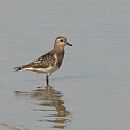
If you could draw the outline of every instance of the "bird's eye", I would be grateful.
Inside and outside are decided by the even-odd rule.
[[[61,39],[60,42],[63,42],[63,39]]]

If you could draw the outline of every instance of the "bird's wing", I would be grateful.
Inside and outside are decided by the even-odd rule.
[[[23,65],[18,67],[14,67],[15,71],[23,70],[27,68],[46,68],[50,66],[54,66],[56,61],[56,58],[55,58],[53,50],[49,52],[44,55],[41,56],[37,59],[31,63],[29,64]]]
[[[30,64],[31,67],[38,68],[46,68],[50,66],[53,66],[55,64],[56,60],[55,56],[54,58],[54,53],[55,52],[51,51],[47,53],[46,54],[41,56],[37,59],[31,63]]]

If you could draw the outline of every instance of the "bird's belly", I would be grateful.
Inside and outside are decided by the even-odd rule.
[[[51,73],[55,72],[58,68],[59,70],[58,66],[54,66],[56,67],[49,67],[47,68],[47,72],[50,76],[51,74]]]
[[[49,75],[58,69],[58,66],[54,67],[55,66],[50,66],[46,68],[34,68],[32,67],[23,69],[23,70],[34,71],[32,72],[43,73],[48,73]]]

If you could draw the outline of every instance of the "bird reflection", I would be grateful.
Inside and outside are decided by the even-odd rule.
[[[32,109],[35,111],[47,111],[49,112],[48,116],[45,117],[50,119],[46,119],[47,122],[49,122],[53,123],[53,128],[59,128],[64,129],[66,126],[67,122],[71,121],[70,120],[69,118],[70,116],[70,112],[67,110],[63,100],[61,99],[63,95],[62,94],[61,92],[54,89],[54,87],[50,86],[48,86],[43,88],[39,88],[35,90],[34,90],[31,92],[27,92],[15,91],[16,96],[24,96],[24,97],[28,96],[38,101],[38,105],[43,106],[39,108],[41,109]],[[52,111],[54,111],[54,114],[52,114]],[[41,121],[45,121],[43,120],[38,120]]]

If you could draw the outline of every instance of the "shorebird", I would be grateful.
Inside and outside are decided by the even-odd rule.
[[[45,73],[46,75],[46,85],[49,86],[49,76],[55,71],[61,67],[64,56],[64,47],[67,45],[72,46],[71,44],[67,42],[67,38],[62,36],[60,36],[55,39],[54,46],[53,50],[52,50],[45,54],[39,57],[39,58],[28,64],[17,67],[14,67],[15,71],[22,71],[24,70],[31,71],[39,73]]]

